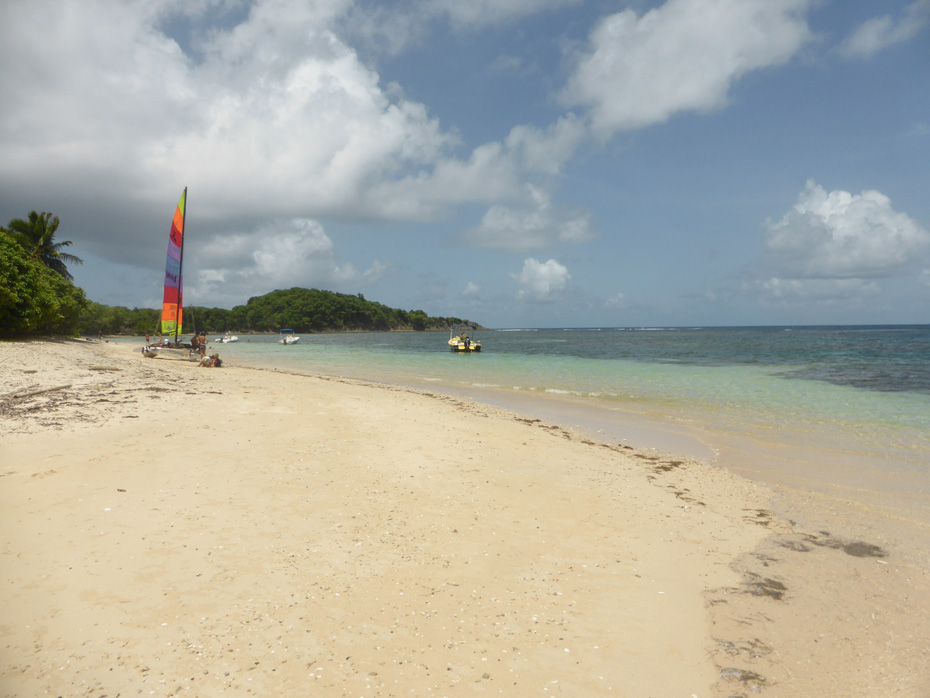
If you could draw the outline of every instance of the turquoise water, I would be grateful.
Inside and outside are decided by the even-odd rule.
[[[274,335],[241,335],[237,344],[211,344],[229,364],[253,365],[312,374],[333,375],[463,394],[505,406],[531,410],[547,405],[548,414],[558,415],[559,400],[587,410],[589,423],[606,438],[624,440],[624,428],[633,414],[666,424],[672,430],[686,428],[715,452],[725,440],[750,436],[758,443],[818,446],[852,453],[876,455],[876,460],[893,460],[896,468],[930,474],[930,326],[883,326],[875,327],[821,327],[491,330],[471,333],[484,344],[480,355],[448,352],[445,333],[372,333],[304,335],[297,345],[281,346]]]
[[[748,410],[775,417],[780,414],[819,420],[861,421],[930,432],[930,326],[885,328],[790,328],[662,330],[556,330],[486,331],[475,333],[484,345],[483,353],[463,355],[447,352],[445,335],[438,333],[392,333],[305,335],[297,345],[282,347],[270,336],[241,336],[239,343],[215,346],[230,361],[396,383],[427,383],[540,392],[656,406],[722,410]]]

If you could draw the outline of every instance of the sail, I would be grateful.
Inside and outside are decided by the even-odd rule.
[[[182,331],[182,305],[183,291],[181,271],[183,252],[183,244],[185,221],[187,188],[185,187],[172,221],[169,238],[165,278],[163,306],[161,322],[161,331],[163,335],[173,335],[176,339]]]

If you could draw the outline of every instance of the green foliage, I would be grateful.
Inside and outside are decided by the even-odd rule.
[[[123,334],[142,335],[147,333],[156,334],[160,326],[160,310],[135,308],[130,310],[124,307],[103,305],[98,303],[89,302],[81,315],[79,321],[80,333],[85,335],[110,334]]]
[[[87,302],[82,289],[76,287],[68,280],[50,269],[23,247],[17,235],[5,230],[0,230],[0,336],[5,337],[39,334],[76,334],[81,313]]]
[[[267,332],[287,328],[300,332],[370,331],[447,329],[450,325],[463,323],[459,318],[431,317],[421,310],[406,311],[389,307],[379,303],[366,300],[362,294],[350,295],[315,289],[293,288],[285,290],[277,290],[262,296],[250,298],[245,306],[238,306],[230,311],[229,326],[236,331]]]
[[[54,237],[60,222],[58,217],[46,212],[40,214],[35,211],[31,211],[27,219],[14,219],[10,221],[7,232],[24,247],[28,254],[38,259],[47,267],[67,281],[73,281],[73,278],[65,265],[71,263],[82,264],[82,260],[75,256],[61,251],[65,247],[72,245],[71,241],[54,242]]]
[[[289,328],[301,333],[353,331],[428,330],[446,330],[452,325],[467,322],[456,317],[431,317],[422,310],[404,311],[366,300],[361,294],[350,295],[315,289],[292,288],[250,298],[246,304],[227,309],[190,306],[184,308],[183,335],[202,330],[212,334],[229,331],[238,333],[255,332],[276,332],[282,328]],[[131,334],[158,333],[160,310],[119,308],[90,303],[81,316],[81,332],[88,334]]]

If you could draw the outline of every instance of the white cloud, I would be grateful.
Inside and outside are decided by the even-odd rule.
[[[777,221],[767,221],[764,239],[765,250],[755,279],[747,280],[742,287],[743,293],[755,293],[770,300],[781,302],[813,301],[818,302],[846,301],[881,294],[880,280],[913,273],[930,246],[930,234],[906,214],[894,210],[888,197],[877,191],[867,190],[855,195],[841,190],[827,192],[813,181],[808,181],[796,204]]]
[[[523,206],[494,205],[487,211],[478,227],[462,232],[464,245],[520,252],[546,248],[557,242],[579,244],[592,240],[596,235],[590,214],[553,205],[547,192],[532,185],[526,185],[527,201]]]
[[[0,198],[13,198],[40,189],[56,201],[56,210],[82,214],[94,223],[82,232],[85,242],[103,257],[143,264],[149,257],[148,232],[184,183],[190,186],[192,210],[217,233],[271,217],[414,220],[429,220],[464,202],[488,204],[520,196],[525,177],[557,172],[580,138],[581,126],[569,116],[544,131],[516,128],[506,144],[491,141],[459,156],[459,135],[442,127],[425,105],[406,99],[396,85],[381,85],[380,78],[336,32],[350,0],[322,0],[296,4],[278,0],[255,0],[247,14],[221,13],[222,23],[211,25],[215,3],[119,3],[100,0],[35,0],[4,4],[0,28],[1,100],[5,106],[0,116]],[[196,28],[183,48],[163,30],[182,18]],[[507,10],[514,16],[559,5],[553,2],[524,2]],[[464,11],[440,4],[432,6],[467,21]]]
[[[813,181],[809,181],[794,207],[777,222],[767,221],[765,243],[769,256],[768,262],[776,267],[782,275],[797,278],[878,278],[896,275],[930,245],[930,234],[906,214],[894,211],[889,198],[878,191],[868,190],[856,195],[840,190],[828,193]]]
[[[192,278],[188,276],[187,297],[201,297],[228,298],[237,302],[252,295],[266,293],[269,288],[297,286],[318,287],[349,291],[374,282],[387,271],[387,266],[376,260],[366,272],[360,272],[351,264],[339,264],[333,243],[317,220],[293,219],[271,223],[247,234],[232,234],[214,238],[197,249],[197,264]]]
[[[517,299],[538,302],[556,301],[567,288],[571,277],[566,267],[562,265],[554,259],[550,259],[543,264],[534,258],[529,258],[524,261],[523,270],[518,274],[511,274],[512,278],[518,281],[521,287],[517,295]]]
[[[811,37],[803,15],[811,0],[669,0],[664,4],[639,16],[632,10],[624,10],[602,20],[590,34],[588,50],[582,54],[562,96],[564,103],[589,107],[594,128],[605,134],[663,122],[679,111],[708,112],[726,106],[730,84],[749,72],[786,63]]]
[[[919,0],[906,7],[898,19],[888,15],[871,19],[865,22],[839,46],[840,53],[850,58],[868,58],[890,46],[911,40],[930,23],[930,0]]]
[[[462,293],[463,296],[470,297],[475,297],[480,295],[481,290],[481,286],[473,282],[469,281],[466,286],[466,287]]]
[[[562,167],[574,154],[586,134],[584,124],[571,113],[560,118],[555,124],[544,130],[524,125],[513,127],[505,141],[506,148],[513,153],[528,172],[549,175],[558,175]]]

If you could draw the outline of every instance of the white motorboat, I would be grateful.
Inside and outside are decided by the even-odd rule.
[[[300,337],[294,334],[294,330],[290,329],[281,329],[279,333],[279,343],[283,345],[289,345],[296,344],[300,339]]]

